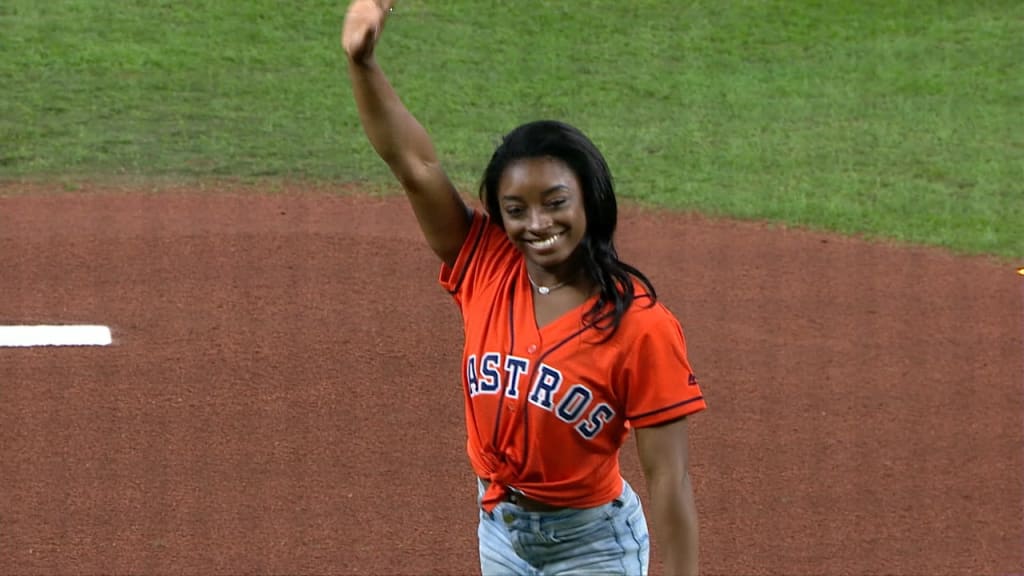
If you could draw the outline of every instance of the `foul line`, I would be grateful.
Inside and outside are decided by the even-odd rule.
[[[112,343],[111,331],[107,326],[95,325],[14,325],[12,326],[0,326],[0,347],[74,346],[106,346]]]

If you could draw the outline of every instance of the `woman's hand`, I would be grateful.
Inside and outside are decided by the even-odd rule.
[[[353,0],[348,9],[345,18],[341,38],[341,44],[348,58],[354,63],[365,63],[371,59],[374,49],[383,29],[389,9],[377,0]]]

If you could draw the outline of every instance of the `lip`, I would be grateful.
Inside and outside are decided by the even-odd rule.
[[[560,232],[547,237],[544,241],[539,242],[534,240],[524,240],[524,243],[533,251],[539,254],[549,253],[554,251],[560,242],[564,233]]]

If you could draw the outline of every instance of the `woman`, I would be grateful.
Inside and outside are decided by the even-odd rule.
[[[348,9],[342,35],[355,101],[368,140],[402,185],[429,246],[440,260],[440,281],[460,308],[464,321],[463,379],[469,459],[478,479],[480,518],[478,530],[482,574],[647,573],[650,549],[647,519],[637,494],[620,473],[618,455],[630,428],[634,432],[651,503],[651,522],[668,574],[697,574],[698,526],[687,460],[687,416],[707,407],[687,361],[684,335],[676,318],[656,300],[655,290],[643,274],[618,259],[613,242],[617,213],[610,172],[598,149],[577,129],[560,122],[533,122],[514,129],[496,149],[484,173],[479,194],[486,210],[474,210],[465,204],[440,165],[428,134],[400,101],[372,55],[392,6],[392,0],[355,0]]]

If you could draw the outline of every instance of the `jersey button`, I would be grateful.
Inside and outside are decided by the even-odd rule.
[[[537,350],[537,345],[533,344],[532,344],[528,346],[527,351],[532,354],[536,352]]]

